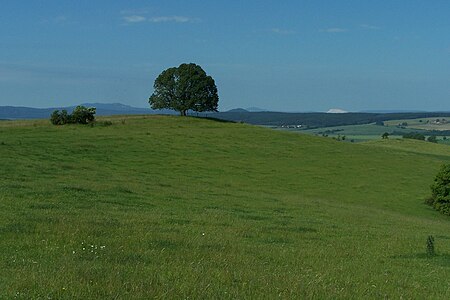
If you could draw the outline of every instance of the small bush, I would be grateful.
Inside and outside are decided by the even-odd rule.
[[[71,117],[67,112],[66,110],[62,110],[60,113],[58,110],[56,110],[52,113],[51,118],[51,120],[52,124],[57,125],[63,125],[71,122]]]
[[[428,256],[435,256],[435,252],[434,237],[430,235],[429,237],[428,235],[426,246],[426,252]]]
[[[71,122],[77,124],[87,124],[93,122],[95,119],[96,108],[87,108],[83,106],[77,106],[72,113],[71,118]]]
[[[415,132],[410,132],[412,133],[407,133],[403,135],[403,138],[408,139],[413,139],[420,140],[424,141],[425,140],[425,136],[423,134]]]
[[[88,124],[94,122],[95,118],[96,108],[87,108],[83,106],[78,106],[73,110],[72,114],[68,114],[66,110],[62,110],[60,113],[59,110],[54,110],[50,117],[50,120],[53,125],[76,124]]]
[[[435,136],[429,136],[427,139],[428,142],[437,143],[438,141],[437,142],[437,137]]]
[[[426,200],[426,203],[432,206],[437,210],[446,215],[450,215],[450,164],[444,164],[436,176],[434,182],[431,186],[431,191],[432,193],[430,198]]]

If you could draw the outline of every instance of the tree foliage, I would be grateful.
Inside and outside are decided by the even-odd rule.
[[[441,168],[434,180],[434,182],[431,186],[431,190],[432,194],[430,198],[427,200],[427,204],[431,205],[437,210],[443,213],[443,214],[450,215],[450,164],[444,164]]]
[[[63,125],[69,123],[69,116],[66,110],[62,110],[61,112],[58,110],[54,110],[50,117],[50,120],[53,125]]]
[[[429,136],[427,139],[428,142],[437,143],[438,141],[436,136]]]
[[[93,122],[95,119],[96,108],[90,107],[92,108],[87,108],[83,106],[77,106],[72,113],[71,117],[72,121],[72,123],[79,124],[87,124]]]
[[[154,92],[149,99],[149,103],[153,109],[171,109],[180,112],[180,114],[185,116],[188,110],[199,112],[212,111],[217,111],[219,98],[214,79],[210,76],[198,65],[191,63],[189,64],[182,64],[178,67],[173,67],[165,70],[157,77],[154,83]]]
[[[55,125],[74,124],[86,124],[94,122],[95,118],[96,108],[92,107],[91,108],[87,108],[83,106],[78,106],[73,110],[72,114],[67,114],[69,113],[65,110],[60,111],[56,110],[51,114],[50,119],[51,123]]]
[[[410,139],[422,140],[423,142],[425,139],[425,135],[421,134],[422,133],[413,132],[409,132],[411,133],[407,133],[403,135],[403,138]]]

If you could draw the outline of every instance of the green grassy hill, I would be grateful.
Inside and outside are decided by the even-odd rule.
[[[450,220],[423,204],[434,176],[442,163],[450,160],[450,152],[429,143],[430,150],[416,150],[418,143],[403,144],[400,151],[394,141],[383,142],[393,144],[356,144],[337,142],[330,139],[277,131],[241,124],[225,123],[193,118],[147,116],[143,117],[114,117],[112,126],[50,126],[47,121],[0,122],[0,298],[115,299],[142,298],[333,298],[450,298],[448,279],[450,268]],[[437,256],[429,259],[425,254],[426,239],[430,234],[435,236]]]

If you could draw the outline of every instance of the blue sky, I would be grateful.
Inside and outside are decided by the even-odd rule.
[[[147,107],[154,79],[166,68],[189,62],[200,64],[217,82],[220,100],[219,110],[225,110],[238,107],[258,107],[282,111],[325,111],[331,108],[339,108],[350,111],[378,109],[450,110],[450,0],[344,1],[170,1],[126,1],[2,0],[0,6],[0,105],[47,107],[77,104],[85,102],[118,102],[140,107]]]

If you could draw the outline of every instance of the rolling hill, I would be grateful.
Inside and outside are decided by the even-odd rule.
[[[450,153],[438,145],[391,141],[352,144],[319,137],[276,131],[244,124],[168,116],[119,116],[103,118],[112,122],[110,127],[101,122],[92,127],[79,125],[53,126],[45,120],[0,122],[0,155],[2,159],[0,193],[0,298],[147,298],[334,298],[448,298],[450,294],[447,279],[450,266],[450,220],[423,204],[434,176],[442,163],[450,161]],[[429,235],[435,236],[437,257],[425,256],[426,239]]]

